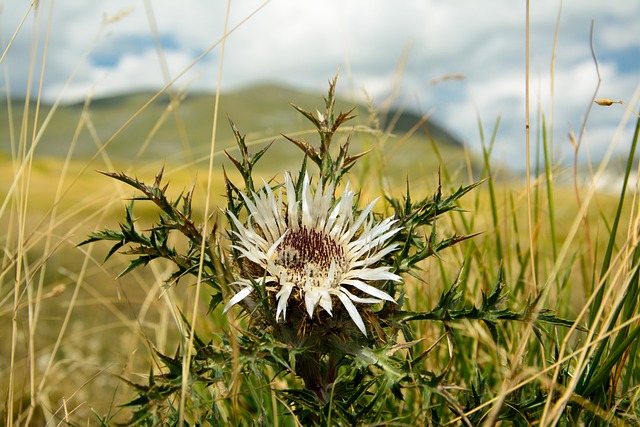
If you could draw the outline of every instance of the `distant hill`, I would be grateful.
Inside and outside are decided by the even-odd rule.
[[[154,93],[136,93],[92,100],[86,108],[83,103],[59,106],[46,127],[35,151],[36,156],[64,157],[72,149],[74,158],[92,158],[101,150],[112,159],[133,162],[167,159],[173,163],[206,157],[209,152],[215,96],[209,93],[188,93],[172,105],[169,96],[164,94],[150,104],[134,118],[135,113],[153,97]],[[230,116],[241,132],[247,134],[247,141],[263,144],[275,139],[271,152],[272,158],[279,162],[298,159],[300,155],[297,149],[283,139],[279,134],[292,134],[309,130],[309,123],[291,107],[290,102],[313,112],[324,107],[322,95],[274,85],[260,85],[220,94],[220,114],[217,126],[216,151],[235,148],[235,143],[226,115]],[[434,166],[430,146],[433,141],[448,157],[461,159],[462,144],[442,127],[430,120],[416,127],[421,117],[411,112],[388,111],[379,113],[377,122],[373,121],[366,105],[349,103],[339,99],[337,103],[340,109],[345,110],[354,107],[358,117],[351,124],[380,128],[391,131],[396,138],[374,138],[370,132],[356,133],[354,137],[354,150],[370,148],[372,144],[382,143],[400,157],[399,162],[403,165],[413,165],[424,155],[428,166]],[[5,98],[0,107],[0,127],[3,131],[0,141],[0,153],[10,154],[12,149],[9,138],[9,112]],[[11,105],[14,141],[17,137],[25,104],[23,100],[12,100]],[[39,117],[38,130],[51,110],[51,105],[42,105]],[[35,104],[32,100],[28,136],[32,132]],[[306,139],[314,143],[318,137],[312,133],[302,135]],[[128,125],[114,138],[114,134],[128,121]],[[410,137],[403,138],[411,128],[416,132]],[[400,147],[393,145],[401,140],[404,146]],[[395,127],[387,129],[392,122]]]

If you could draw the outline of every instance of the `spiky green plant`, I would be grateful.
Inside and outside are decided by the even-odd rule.
[[[172,356],[156,352],[163,366],[160,373],[151,371],[145,385],[125,379],[138,395],[125,406],[133,408],[132,425],[174,425],[181,420],[198,425],[242,424],[271,425],[280,419],[286,425],[312,424],[327,425],[434,425],[457,421],[469,426],[482,424],[499,392],[505,402],[498,417],[522,426],[539,417],[556,387],[564,387],[571,373],[570,359],[558,360],[558,345],[542,346],[560,371],[557,375],[542,373],[554,383],[525,381],[506,391],[501,391],[502,374],[493,364],[483,365],[465,350],[478,344],[463,329],[474,322],[484,325],[498,353],[503,354],[516,330],[508,325],[515,323],[531,329],[542,343],[553,342],[556,326],[587,331],[574,322],[557,317],[533,298],[510,308],[504,267],[496,264],[494,278],[474,287],[483,289],[479,303],[466,293],[471,281],[484,281],[489,276],[471,277],[464,268],[443,290],[439,299],[419,308],[407,309],[407,282],[421,280],[426,258],[446,258],[444,250],[476,236],[473,231],[443,238],[439,220],[446,214],[461,212],[459,200],[483,182],[475,182],[444,195],[440,184],[432,196],[414,200],[408,186],[403,197],[385,196],[392,215],[385,218],[373,211],[373,203],[360,207],[361,195],[342,182],[362,154],[349,155],[349,138],[335,148],[334,138],[339,128],[352,117],[350,112],[334,112],[336,77],[330,83],[323,111],[314,114],[294,106],[317,129],[319,144],[286,137],[306,154],[298,172],[285,171],[284,182],[265,182],[257,188],[252,170],[268,148],[251,154],[243,136],[231,121],[241,157],[227,156],[243,178],[239,185],[226,178],[226,225],[217,220],[210,234],[202,236],[203,227],[193,220],[191,192],[168,201],[160,172],[151,186],[121,173],[106,174],[135,188],[141,195],[133,198],[119,230],[104,230],[92,234],[82,244],[105,240],[115,242],[107,258],[123,248],[133,259],[122,275],[157,258],[169,259],[176,267],[169,284],[191,275],[209,284],[211,312],[225,299],[227,317],[239,319],[219,335],[204,337],[187,326],[186,331],[193,339],[192,358],[184,359],[182,346]],[[144,231],[137,228],[131,206],[138,201],[151,201],[160,209],[160,221]],[[601,390],[588,378],[596,378],[601,385],[613,366],[610,362],[598,370],[585,372],[581,395],[585,399]],[[442,331],[440,338],[417,335],[423,324],[432,324]],[[616,339],[617,349],[629,349],[637,328]],[[172,247],[170,236],[177,233],[187,238],[186,249]],[[623,355],[604,349],[591,358],[607,356],[615,364]],[[584,415],[566,412],[565,423]],[[445,353],[433,351],[442,341],[447,344]],[[638,310],[627,303],[621,310]],[[526,341],[524,346],[535,347],[535,342]]]

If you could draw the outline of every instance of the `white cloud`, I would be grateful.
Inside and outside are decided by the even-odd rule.
[[[435,117],[472,145],[478,147],[477,114],[489,130],[498,115],[502,116],[496,151],[508,152],[512,159],[523,158],[525,9],[523,2],[460,0],[406,0],[402,2],[272,0],[250,17],[265,2],[257,0],[231,2],[229,30],[249,18],[227,38],[222,79],[223,90],[256,81],[275,80],[316,90],[326,90],[326,81],[341,67],[340,89],[359,92],[362,86],[379,102],[390,94],[400,61],[406,60],[400,88],[404,102],[411,102],[424,111],[436,110]],[[48,33],[48,49],[44,88],[47,97],[83,98],[90,90],[100,94],[161,87],[164,83],[154,37],[161,39],[172,78],[190,65],[193,60],[222,37],[227,3],[193,0],[177,2],[118,0],[108,1],[56,0],[50,32],[46,32],[50,2],[42,0],[38,24],[33,23],[33,14],[20,31],[2,65],[13,95],[25,93],[33,35],[40,31],[40,50]],[[594,43],[602,77],[601,96],[630,101],[638,83],[640,40],[637,36],[640,3],[626,0],[564,0],[541,0],[531,3],[531,27],[530,40],[532,111],[534,115],[539,101],[547,114],[550,110],[551,59],[558,13],[560,17],[555,67],[554,127],[558,140],[565,140],[569,129],[579,129],[597,82],[589,37],[592,20],[595,24]],[[215,87],[221,50],[219,45],[176,84],[211,90]],[[6,45],[28,7],[28,2],[1,0],[0,31]],[[621,109],[592,110],[589,133],[601,140],[620,121]],[[448,74],[461,74],[466,78],[433,85],[429,81]],[[77,68],[77,74],[62,94],[63,86]],[[153,34],[151,22],[156,23],[158,32]]]

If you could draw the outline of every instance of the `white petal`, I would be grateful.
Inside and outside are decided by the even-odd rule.
[[[374,304],[381,303],[382,301],[378,299],[374,298],[364,298],[356,296],[352,294],[345,288],[341,287],[339,290],[348,296],[352,301],[360,303],[369,304]]]
[[[353,220],[352,215],[353,205],[353,201],[355,193],[345,190],[342,195],[336,209],[339,209],[336,221],[329,233],[334,239],[338,240],[343,233],[345,226],[349,226]]]
[[[231,211],[227,211],[232,221],[236,227],[237,231],[232,232],[237,236],[243,241],[249,242],[250,244],[254,244],[255,238],[260,236],[255,235],[252,231],[246,229],[235,216]]]
[[[389,225],[379,229],[374,228],[371,234],[375,236],[373,240],[377,246],[385,242],[400,231],[400,228],[392,228],[388,231],[383,234],[379,234],[393,225],[393,223],[389,224]]]
[[[321,231],[325,233],[330,235],[332,229],[338,216],[340,211],[340,207],[339,204],[336,204],[327,217],[324,227]]]
[[[343,304],[352,319],[361,332],[367,337],[366,329],[363,321],[360,315],[355,306],[348,297],[348,296],[341,292],[337,292],[336,294]]]
[[[313,314],[316,306],[322,296],[322,293],[326,293],[327,291],[315,286],[312,286],[305,289],[305,302],[306,308],[310,318],[313,318]]]
[[[277,210],[281,213],[279,217],[279,221],[282,233],[286,229],[286,225],[284,215],[282,215],[282,212],[284,212],[283,207],[284,203],[283,188],[281,185],[278,190]]]
[[[240,226],[235,234],[241,238],[241,243],[245,246],[260,246],[260,248],[264,248],[268,247],[266,240],[259,235],[254,229],[251,220],[253,213],[247,220],[247,227]]]
[[[309,176],[306,173],[303,184],[302,195],[302,215],[301,222],[302,226],[311,227],[313,226],[313,199],[311,193]]]
[[[282,217],[281,197],[277,200],[269,184],[263,179],[263,189],[258,195],[254,194],[254,199],[256,199],[256,206],[258,213],[267,229],[264,233],[268,233],[272,236],[272,241],[277,239],[284,231],[285,227],[284,219]]]
[[[401,229],[396,228],[386,231],[392,224],[389,224],[384,227],[379,227],[377,226],[361,235],[359,239],[353,241],[347,244],[347,249],[350,255],[350,256],[359,258],[364,253],[381,245],[398,232]]]
[[[340,203],[337,203],[331,211],[326,219],[324,226],[321,230],[326,234],[331,235],[332,230],[334,226],[335,222],[339,215],[340,211]],[[347,182],[345,189],[342,196],[343,198],[345,195],[345,193],[349,194],[349,182]],[[331,189],[333,190],[333,183]],[[327,210],[329,209],[327,205]]]
[[[388,271],[390,267],[384,266],[383,267],[371,268],[367,268],[359,270],[355,270],[347,271],[342,277],[346,279],[353,278],[357,278],[365,280],[385,280],[400,281],[401,277],[395,274]]]
[[[247,286],[233,296],[225,306],[223,312],[223,314],[227,312],[231,307],[239,302],[249,295],[253,290],[253,286]]]
[[[286,284],[282,286],[280,291],[276,294],[276,298],[278,302],[277,309],[276,317],[276,321],[278,321],[281,313],[282,313],[284,319],[286,319],[286,310],[289,297],[295,285],[291,284]],[[282,276],[286,281],[286,273]]]
[[[255,263],[264,267],[266,263],[266,257],[261,251],[257,250],[252,250],[250,251],[242,247],[235,245],[230,245],[241,253],[241,255]]]
[[[288,204],[287,208],[288,218],[288,223],[289,227],[295,230],[298,228],[299,221],[298,214],[298,203],[296,199],[296,194],[292,179],[288,172],[285,176],[285,184]]]
[[[349,279],[347,280],[343,280],[342,283],[344,285],[349,285],[354,287],[374,297],[393,302],[396,302],[392,297],[383,291],[379,289],[365,283],[361,281],[353,279]]]
[[[250,213],[250,215],[255,215],[258,211],[256,206],[253,200],[249,197],[243,193],[242,192],[240,193],[243,198],[245,202],[246,206]],[[253,192],[254,197],[257,196]]]
[[[268,259],[272,259],[273,255],[277,249],[280,244],[287,234],[288,230],[281,235],[267,251],[266,256]]]
[[[321,294],[321,296],[319,302],[319,304],[325,311],[331,315],[332,315],[332,303],[330,294],[326,291]]]
[[[394,251],[397,250],[400,245],[399,244],[395,244],[387,247],[383,249],[372,255],[368,255],[368,256],[356,261],[350,263],[348,268],[364,267],[375,264],[385,256]]]
[[[326,224],[327,216],[328,216],[332,199],[334,186],[332,182],[323,193],[322,188],[322,182],[320,179],[314,198],[314,227],[318,230],[324,232]]]
[[[344,244],[346,242],[350,240],[368,217],[372,210],[374,205],[377,199],[366,206],[352,225],[348,229],[340,238],[340,243]]]
[[[331,262],[330,267],[323,285],[326,288],[331,288],[334,281],[335,281],[336,277],[336,266],[337,268],[336,260],[332,258]]]
[[[283,213],[282,206],[282,202],[281,191],[282,187],[280,185],[279,192],[277,199],[270,186],[265,182],[265,188],[269,197],[271,211],[276,222],[278,230],[278,234],[282,234],[284,231]]]
[[[232,212],[228,209],[227,208],[226,212],[231,218],[234,223],[237,227],[238,228],[243,228],[242,224],[240,222]]]
[[[397,222],[396,220],[388,221],[392,218],[388,218],[381,223],[375,226],[369,231],[368,236],[370,236],[372,242],[376,242],[376,244],[384,243],[385,242],[399,231],[402,228],[393,228],[394,223]]]
[[[256,204],[257,211],[256,220],[259,221],[261,228],[269,240],[273,241],[276,240],[281,233],[277,221],[279,214],[274,212],[276,204],[275,203],[275,198],[266,196],[264,195],[254,197],[259,197]]]

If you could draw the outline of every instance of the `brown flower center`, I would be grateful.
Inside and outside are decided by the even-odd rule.
[[[306,227],[302,227],[294,231],[290,230],[280,244],[277,250],[275,264],[285,268],[287,272],[287,281],[293,282],[302,287],[309,279],[312,285],[319,286],[324,285],[330,271],[332,263],[334,263],[334,276],[332,280],[343,271],[345,261],[343,247],[327,234]]]

